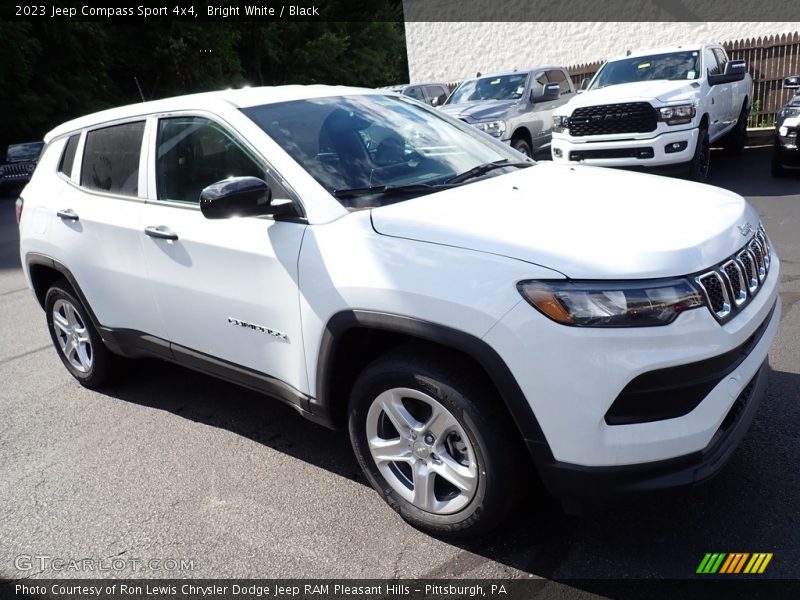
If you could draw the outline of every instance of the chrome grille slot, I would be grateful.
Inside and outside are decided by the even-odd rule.
[[[748,245],[748,248],[753,255],[755,259],[759,281],[763,281],[766,276],[766,267],[764,259],[764,254],[761,245],[755,237]]]
[[[747,293],[743,274],[738,264],[735,260],[730,260],[722,265],[722,270],[727,277],[730,288],[732,300],[736,306],[741,306],[747,299]]]
[[[743,250],[737,254],[737,259],[742,266],[746,281],[748,292],[753,293],[758,288],[759,284],[755,260],[751,253],[746,250]]]
[[[724,281],[722,276],[719,272],[713,271],[697,277],[696,280],[702,288],[705,294],[712,312],[720,319],[725,318],[731,311],[730,298]]]
[[[768,238],[761,225],[757,232],[744,247],[735,254],[708,270],[694,277],[695,282],[705,296],[709,309],[719,321],[723,322],[735,316],[738,312],[746,307],[750,301],[758,292],[769,271],[771,250]]]

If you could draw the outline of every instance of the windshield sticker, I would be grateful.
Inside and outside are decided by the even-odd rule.
[[[499,78],[496,79],[491,81],[490,84],[491,85],[498,85],[501,81],[501,79]]]
[[[687,79],[692,80],[696,78],[696,72],[693,70],[691,70],[687,72]]]
[[[652,63],[648,62],[643,62],[645,63],[641,63],[638,65],[638,69],[645,69],[650,67]]]

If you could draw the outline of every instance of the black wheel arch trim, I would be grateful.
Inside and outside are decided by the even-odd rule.
[[[518,383],[505,362],[493,348],[484,341],[468,333],[440,324],[395,314],[364,310],[347,310],[334,314],[326,324],[320,345],[316,370],[316,394],[310,400],[311,411],[321,423],[335,428],[336,418],[332,409],[331,391],[333,384],[333,366],[335,362],[338,341],[351,329],[368,329],[404,335],[452,348],[470,357],[482,367],[497,390],[537,464],[553,462],[553,456],[539,423]]]

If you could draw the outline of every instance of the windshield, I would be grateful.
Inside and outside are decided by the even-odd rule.
[[[515,73],[507,75],[487,77],[466,81],[455,90],[445,104],[457,104],[475,101],[495,99],[500,100],[515,100],[521,98],[526,88],[528,73]]]
[[[34,143],[29,143],[9,145],[7,151],[7,159],[9,162],[22,161],[31,161],[38,158],[44,145],[44,142],[32,142]]]
[[[588,89],[596,89],[608,86],[632,82],[662,80],[694,80],[700,76],[700,57],[698,51],[682,51],[672,53],[624,59],[608,62],[601,68]]]
[[[456,124],[429,109],[403,97],[378,95],[353,95],[282,102],[243,109],[243,113],[257,124],[318,182],[348,208],[361,208],[381,205],[423,194],[427,186],[445,185],[452,178],[478,166],[501,161],[518,161],[520,157],[499,143],[488,139],[467,125]],[[382,187],[407,187],[409,192],[405,196],[379,189],[370,194],[348,197],[342,192]],[[510,167],[492,170],[491,175],[506,172]]]

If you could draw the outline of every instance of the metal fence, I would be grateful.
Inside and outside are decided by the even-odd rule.
[[[776,112],[791,96],[793,91],[782,89],[782,81],[787,76],[800,73],[800,33],[794,33],[726,42],[722,44],[732,59],[741,59],[746,61],[748,70],[753,79],[753,91],[748,127],[773,127]],[[593,76],[602,64],[602,60],[566,67],[576,87],[585,79]]]

